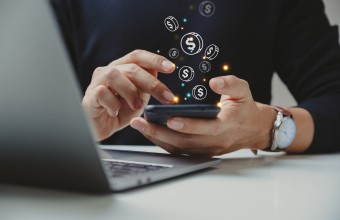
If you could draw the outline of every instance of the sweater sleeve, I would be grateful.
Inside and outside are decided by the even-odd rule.
[[[275,52],[275,69],[280,77],[286,84],[298,103],[298,107],[303,108],[310,112],[314,121],[315,128],[315,132],[312,144],[306,153],[328,153],[340,150],[340,122],[340,50],[338,32],[337,27],[331,27],[325,13],[323,4],[321,0],[285,0],[281,14],[277,37]]]

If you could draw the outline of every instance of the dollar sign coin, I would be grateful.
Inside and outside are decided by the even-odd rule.
[[[208,60],[212,60],[216,58],[219,52],[219,48],[214,44],[209,45],[206,49],[205,54],[205,56]]]
[[[200,52],[203,48],[203,39],[199,34],[194,32],[192,32],[185,34],[181,39],[180,45],[181,44],[182,51],[189,55],[194,55]]]
[[[190,82],[194,77],[195,73],[193,69],[189,66],[185,66],[181,67],[178,74],[179,74],[179,78],[183,81],[186,82]]]
[[[201,2],[201,3],[199,7],[199,11],[202,16],[206,17],[210,17],[214,14],[215,10],[215,6],[213,2],[209,1],[205,1]]]
[[[172,48],[170,49],[168,54],[170,58],[174,59],[178,57],[179,53],[178,49],[174,48]]]
[[[199,68],[202,73],[208,73],[211,69],[211,64],[207,61],[203,61],[199,64]]]
[[[169,17],[165,18],[164,22],[165,26],[169,31],[174,32],[177,30],[178,30],[179,26],[179,24],[177,20],[177,19],[172,16],[167,16]]]
[[[197,85],[193,88],[192,92],[192,96],[197,100],[203,100],[207,95],[207,89],[202,85]]]

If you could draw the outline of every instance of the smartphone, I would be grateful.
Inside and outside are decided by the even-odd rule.
[[[147,105],[144,110],[144,117],[147,121],[160,124],[166,124],[167,120],[172,117],[186,117],[195,118],[212,119],[216,118],[220,111],[219,107],[215,105],[205,104],[186,104],[184,105]]]

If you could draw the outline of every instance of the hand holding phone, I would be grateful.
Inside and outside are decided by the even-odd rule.
[[[212,119],[216,118],[219,112],[220,112],[220,108],[215,105],[203,104],[197,104],[199,105],[191,104],[187,104],[183,105],[149,105],[145,107],[144,112],[144,117],[147,121],[160,124],[166,124],[167,120],[172,117],[186,117],[195,118]]]

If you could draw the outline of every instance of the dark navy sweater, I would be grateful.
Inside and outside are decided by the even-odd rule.
[[[50,0],[58,21],[77,75],[84,92],[90,82],[93,71],[97,67],[106,65],[112,61],[136,49],[143,49],[168,57],[168,50],[173,47],[180,49],[179,44],[180,38],[186,33],[193,32],[200,33],[205,45],[216,44],[219,48],[219,54],[211,63],[213,69],[207,74],[196,73],[197,77],[191,82],[183,86],[176,74],[164,76],[160,75],[160,79],[176,94],[182,97],[183,103],[215,103],[220,98],[210,90],[206,99],[200,102],[191,97],[184,102],[183,98],[194,84],[202,83],[202,79],[206,77],[206,82],[214,76],[231,74],[248,81],[255,101],[269,104],[271,99],[271,81],[274,71],[278,74],[298,102],[298,106],[307,109],[312,115],[315,125],[315,134],[312,145],[306,153],[320,153],[338,151],[340,147],[340,80],[340,49],[338,41],[338,28],[330,26],[324,11],[324,4],[319,0],[212,0],[216,8],[212,17],[204,17],[199,12],[199,5],[203,1],[165,0]],[[127,127],[106,140],[103,144],[152,144],[136,131]],[[196,68],[204,51],[198,56],[186,56],[183,52],[181,57],[173,60],[178,66],[189,64]],[[181,28],[175,32],[171,32],[165,28],[164,19],[169,16],[176,17]],[[228,64],[229,69],[226,73],[221,67]],[[152,98],[151,103],[157,103]]]

